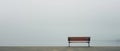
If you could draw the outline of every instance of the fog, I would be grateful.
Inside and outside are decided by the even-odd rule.
[[[120,5],[120,0],[1,0],[0,3],[0,46],[7,46],[22,45],[26,45],[51,46],[61,46],[59,45],[66,46],[67,44],[67,37],[70,36],[89,36],[92,38],[92,42],[99,41],[111,41],[115,42],[114,45],[117,41],[120,44]],[[94,46],[98,44],[93,43],[92,44]],[[101,43],[97,43],[99,44],[97,45],[101,45]],[[109,45],[108,43],[107,45]],[[118,45],[117,43],[116,45]]]

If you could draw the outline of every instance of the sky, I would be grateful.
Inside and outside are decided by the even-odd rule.
[[[92,40],[107,40],[120,41],[120,31],[119,33],[120,27],[120,0],[1,0],[0,3],[0,45],[44,45],[66,45],[67,41],[67,37],[72,36],[88,36],[92,37]]]

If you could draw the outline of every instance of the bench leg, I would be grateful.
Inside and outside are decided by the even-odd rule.
[[[70,47],[70,43],[69,41],[68,47]]]
[[[90,47],[90,43],[88,43],[88,47]]]

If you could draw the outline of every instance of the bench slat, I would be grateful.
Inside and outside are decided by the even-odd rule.
[[[90,37],[68,37],[68,41],[90,41]]]

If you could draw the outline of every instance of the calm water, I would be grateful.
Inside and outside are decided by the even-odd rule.
[[[48,41],[44,42],[38,41],[32,42],[34,41],[26,41],[22,42],[0,42],[0,46],[68,46],[68,42],[66,41],[67,42],[58,41],[60,42],[56,41],[51,42],[53,41]],[[96,41],[98,40],[94,41],[96,40],[92,41],[94,40],[91,41],[91,46],[120,46],[120,41],[108,40],[104,41],[106,40],[102,40]],[[87,44],[85,43],[71,43],[72,46],[87,46]]]

